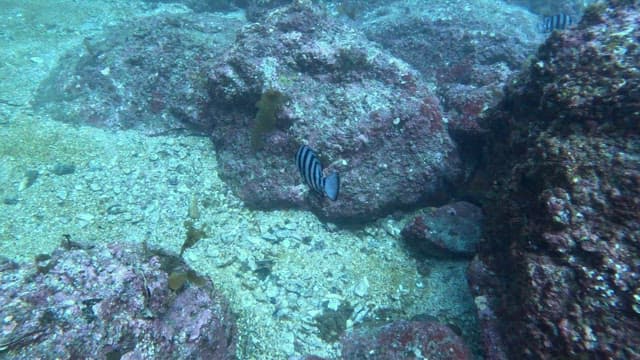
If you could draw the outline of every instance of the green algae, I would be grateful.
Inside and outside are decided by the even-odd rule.
[[[199,229],[195,227],[192,221],[188,220],[184,222],[184,226],[186,230],[186,237],[184,242],[181,248],[180,255],[181,257],[185,250],[192,247],[199,241],[203,238],[207,237],[206,231],[202,228]]]
[[[251,132],[251,147],[254,152],[261,150],[264,146],[264,138],[266,134],[276,129],[277,123],[277,112],[279,111],[286,100],[286,97],[280,91],[273,89],[268,89],[262,94],[260,99],[256,105],[258,109]]]

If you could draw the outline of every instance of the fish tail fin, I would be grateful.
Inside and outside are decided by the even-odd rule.
[[[547,26],[546,25],[546,21],[545,17],[541,17],[537,23],[536,24],[536,29],[538,32],[543,34],[548,32]]]
[[[324,191],[328,198],[333,201],[336,201],[338,197],[340,188],[340,178],[338,172],[332,172],[331,174],[324,178]]]

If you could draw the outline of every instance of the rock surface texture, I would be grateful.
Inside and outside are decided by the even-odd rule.
[[[0,260],[0,316],[3,320],[0,332],[0,355],[13,359],[57,358],[141,359],[191,358],[208,359],[235,359],[236,343],[236,330],[235,321],[224,299],[212,286],[211,281],[198,277],[177,258],[160,254],[149,254],[139,247],[122,243],[114,243],[90,248],[67,247],[56,250],[53,254],[37,256],[35,266],[21,267],[5,259]]]
[[[187,13],[183,14],[163,14],[140,19],[106,29],[102,37],[86,38],[81,46],[62,57],[57,67],[39,89],[34,104],[36,108],[60,121],[89,124],[110,129],[138,129],[152,135],[168,131],[189,130],[204,134],[210,132],[210,121],[204,112],[209,99],[207,89],[207,67],[230,46],[235,31],[245,23],[241,16],[204,13],[200,14]]]
[[[336,23],[320,10],[300,3],[273,11],[260,23],[249,25],[239,32],[236,42],[211,72],[209,78],[211,101],[209,110],[213,123],[212,138],[217,148],[222,175],[248,205],[261,208],[271,208],[275,206],[308,206],[321,216],[335,221],[368,220],[397,208],[441,197],[447,186],[459,176],[459,158],[442,119],[439,103],[412,67],[382,50],[358,31]],[[296,169],[294,158],[297,149],[303,143],[315,149],[328,170],[340,172],[342,184],[339,200],[334,203],[309,193]],[[259,116],[256,104],[275,91],[282,99],[267,118]],[[265,127],[261,118],[271,122]]]
[[[342,359],[383,360],[397,360],[418,358],[437,360],[464,360],[471,359],[470,352],[460,337],[453,332],[448,326],[433,321],[396,321],[389,324],[372,329],[355,331],[347,335],[341,340],[342,346]]]
[[[459,180],[461,173],[458,152],[447,131],[439,102],[418,73],[410,65],[386,52],[356,29],[343,25],[309,2],[300,1],[266,13],[259,22],[247,25],[234,34],[247,21],[236,13],[161,14],[108,29],[101,38],[86,39],[83,45],[60,60],[60,65],[39,90],[35,104],[41,111],[63,121],[86,123],[112,129],[139,129],[154,135],[181,130],[210,135],[216,146],[223,177],[247,205],[258,208],[307,207],[326,219],[345,222],[375,219],[398,208],[414,206],[424,201],[436,202],[445,199],[449,185]],[[339,201],[331,202],[309,193],[297,171],[293,158],[300,144],[307,144],[317,151],[326,169],[340,172],[342,184]]]
[[[477,246],[481,239],[482,210],[473,204],[466,202],[456,202],[436,209],[432,211],[424,210],[414,217],[403,229],[401,234],[408,247],[420,257],[450,259],[459,259],[472,258],[476,252]]]
[[[640,357],[640,167],[640,20],[638,1],[612,1],[589,8],[577,29],[552,33],[527,70],[508,89],[506,99],[488,119],[487,159],[493,195],[484,208],[487,219],[486,243],[468,273],[485,329],[487,352],[498,358],[506,353],[511,358],[599,358],[636,359]]]
[[[450,134],[469,158],[475,158],[482,132],[477,122],[478,117],[501,100],[508,77],[521,69],[522,65],[544,39],[536,29],[539,17],[519,7],[497,2],[471,0],[451,0],[446,2],[438,1],[422,1],[410,2],[396,1],[370,11],[359,26],[370,39],[380,43],[394,55],[415,67],[423,76],[434,84],[435,92],[441,99]]]

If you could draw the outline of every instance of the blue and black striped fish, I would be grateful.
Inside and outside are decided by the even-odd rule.
[[[340,183],[339,173],[333,172],[324,178],[323,173],[323,168],[321,163],[312,149],[306,145],[302,145],[297,152],[296,157],[296,163],[301,175],[308,186],[317,193],[323,196],[326,195],[331,201],[336,201],[339,193]]]
[[[552,16],[546,16],[542,18],[542,22],[538,26],[540,32],[549,33],[555,30],[564,30],[568,28],[574,24],[574,20],[572,16],[564,13],[560,13]]]

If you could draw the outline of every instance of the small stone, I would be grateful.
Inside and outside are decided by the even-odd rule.
[[[62,189],[56,192],[56,197],[61,200],[65,200],[67,197],[67,191]]]
[[[18,199],[16,196],[10,195],[3,198],[3,203],[6,205],[15,205],[18,203]]]
[[[92,222],[94,218],[95,217],[91,214],[87,213],[80,213],[76,215],[76,218],[79,220],[87,222]]]
[[[368,293],[369,284],[368,280],[365,276],[354,288],[354,294],[360,297],[365,297]]]
[[[337,311],[340,306],[340,300],[335,298],[332,298],[331,300],[330,298],[327,304],[327,308],[334,311]]]
[[[274,234],[270,232],[266,232],[261,234],[261,237],[268,242],[273,243],[271,244],[276,244],[282,241],[283,240],[279,238]]]
[[[91,171],[99,171],[103,169],[102,165],[97,161],[95,160],[90,160],[88,163],[88,169]]]
[[[28,188],[34,184],[40,173],[36,170],[28,170],[25,172],[25,176],[24,178],[21,182],[19,186],[19,191],[22,191]]]
[[[198,207],[198,203],[196,195],[192,195],[190,201],[188,209],[188,215],[191,219],[195,220],[199,218],[200,216],[200,212]]]
[[[51,172],[58,176],[72,174],[75,172],[76,168],[74,164],[56,163],[58,164],[55,164]]]
[[[277,297],[279,293],[279,289],[275,286],[270,286],[266,289],[265,294],[268,298],[275,298]]]

